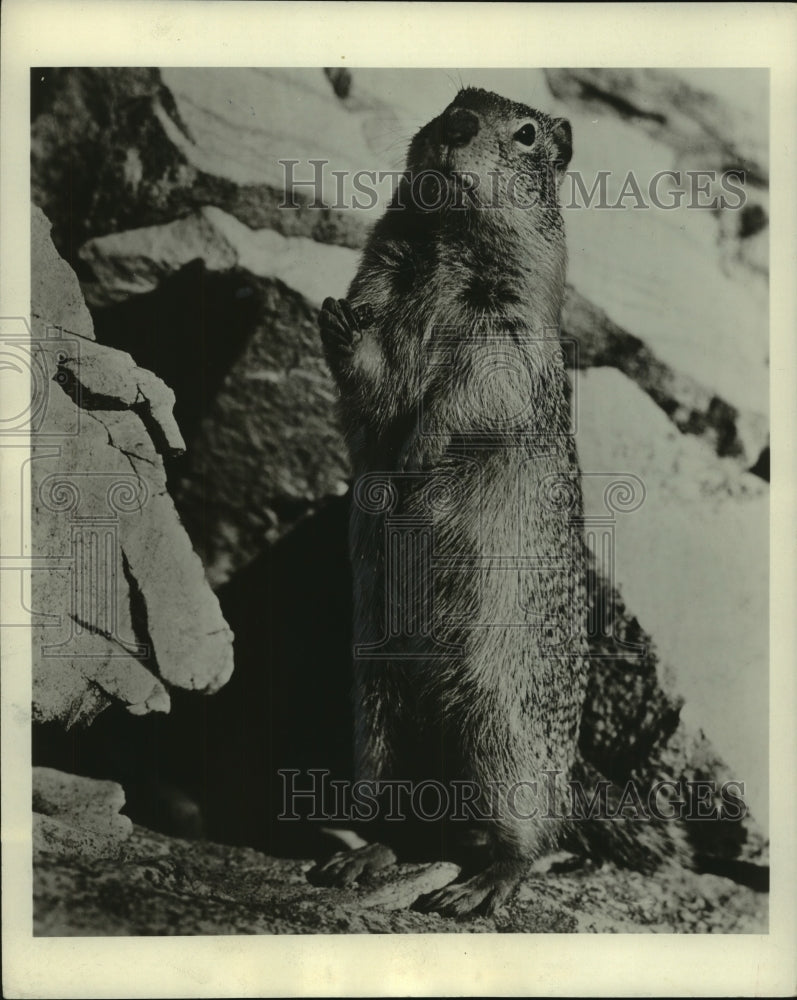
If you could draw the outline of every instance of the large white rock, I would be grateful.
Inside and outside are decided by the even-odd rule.
[[[80,256],[92,278],[84,286],[87,299],[93,306],[101,306],[153,291],[164,280],[194,260],[202,260],[208,271],[224,273],[238,267],[257,277],[280,280],[299,292],[317,308],[328,295],[343,296],[356,270],[359,253],[346,247],[329,246],[305,237],[286,237],[270,229],[252,230],[233,216],[214,206],[206,206],[195,213],[166,224],[114,233],[88,241],[80,250]]]
[[[767,77],[759,71],[736,72],[734,85],[728,89],[729,73],[704,70],[680,75],[626,71],[552,70],[553,86],[563,99],[545,108],[568,116],[574,129],[573,158],[562,190],[569,249],[569,279],[580,293],[605,310],[614,321],[640,338],[669,366],[696,379],[736,408],[767,415],[769,335],[766,230],[751,239],[739,240],[740,212],[730,209],[720,212],[703,207],[724,190],[715,183],[707,194],[694,191],[686,172],[740,166],[746,154],[766,168],[767,115],[751,113],[751,106],[767,107]],[[606,207],[586,206],[572,175],[579,176],[588,193],[601,172],[608,172]],[[759,204],[766,213],[766,191],[747,182],[744,189],[745,204]],[[591,100],[574,81],[581,78],[607,90],[608,101]],[[657,118],[621,117],[609,101],[614,98]],[[661,203],[669,204],[678,188],[685,193],[675,208],[659,207],[651,196],[651,187]],[[680,171],[680,183],[666,177],[654,185],[656,175],[669,170]],[[751,89],[743,108],[735,106],[740,89]],[[642,197],[635,197],[634,181]]]
[[[238,184],[273,184],[281,188],[285,175],[279,159],[331,158],[340,168],[361,169],[367,151],[357,120],[347,113],[320,68],[307,70],[212,68],[161,69],[162,78],[174,99],[184,131],[173,127],[173,119],[159,116],[169,129],[169,137],[178,144],[193,165],[211,174],[228,179]]]
[[[708,255],[704,239],[691,237],[693,214],[681,209],[683,224],[676,227],[675,212],[591,209],[567,212],[569,252],[569,279],[581,293],[605,310],[613,320],[642,339],[666,364],[695,378],[737,408],[762,414],[768,413],[768,300],[766,290],[753,280],[742,282],[723,273],[718,254]]]
[[[769,489],[764,482],[716,456],[698,439],[680,435],[654,403],[629,380],[613,369],[593,369],[577,377],[579,420],[577,440],[584,479],[586,516],[605,517],[604,491],[612,474],[634,474],[644,483],[645,499],[636,511],[616,515],[615,578],[627,603],[653,638],[664,661],[674,670],[677,690],[686,699],[681,718],[693,729],[702,728],[739,780],[745,781],[747,802],[763,829],[768,823],[768,699],[769,695],[768,600]]]
[[[32,218],[34,349],[48,381],[42,423],[34,436],[30,492],[32,550],[35,555],[30,623],[33,628],[33,715],[36,720],[88,723],[112,701],[123,703],[132,714],[169,710],[167,686],[212,692],[226,683],[232,671],[232,635],[169,496],[161,453],[179,454],[186,448],[172,413],[174,395],[159,378],[135,365],[130,355],[97,343],[72,270],[54,253],[46,217],[34,207]],[[65,290],[66,313],[62,312],[58,289]]]

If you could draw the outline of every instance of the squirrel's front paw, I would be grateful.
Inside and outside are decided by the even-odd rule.
[[[362,328],[372,321],[372,312],[369,306],[364,306],[354,309],[346,299],[336,300],[330,297],[324,300],[318,319],[322,342],[327,359],[332,367],[336,367],[350,358],[362,335]]]
[[[390,848],[378,843],[373,843],[351,850],[339,852],[323,864],[319,864],[309,871],[307,877],[311,884],[318,886],[335,886],[342,887],[350,885],[364,877],[370,876],[384,868],[396,863],[396,856]]]

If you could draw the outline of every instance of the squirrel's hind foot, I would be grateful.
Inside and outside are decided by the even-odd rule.
[[[475,915],[490,915],[502,907],[515,892],[527,867],[525,864],[496,862],[479,874],[463,882],[451,884],[420,898],[415,904],[413,908],[422,912],[436,912],[442,915],[459,918]]]

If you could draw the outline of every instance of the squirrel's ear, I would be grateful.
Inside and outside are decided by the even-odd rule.
[[[561,118],[554,119],[551,133],[554,145],[556,169],[560,182],[572,158],[572,130],[568,120]]]

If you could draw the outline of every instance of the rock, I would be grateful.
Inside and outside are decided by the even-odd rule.
[[[31,269],[31,314],[35,339],[40,340],[47,338],[47,326],[57,323],[62,330],[90,341],[95,339],[93,323],[77,278],[73,270],[61,257],[56,250],[50,237],[50,222],[42,211],[34,207],[31,214],[31,244],[36,254],[36,266]]]
[[[136,657],[129,654],[116,642],[100,634],[82,632],[70,645],[70,655],[62,659],[48,654],[49,634],[42,628],[33,628],[34,660],[33,691],[34,721],[58,719],[68,727],[78,724],[87,725],[112,702],[120,702],[132,715],[141,715],[151,711],[168,712],[170,707],[169,695],[163,683]],[[59,598],[72,580],[55,580],[53,585],[60,588]],[[34,592],[37,598],[47,599],[43,588]]]
[[[151,108],[158,98],[173,107],[156,69],[45,69],[32,78],[32,114],[34,121],[31,144],[33,201],[42,208],[53,223],[53,242],[66,261],[74,265],[74,252],[90,236],[138,224],[170,218],[185,205],[186,189],[197,175],[169,145]]]
[[[606,499],[622,499],[630,511],[634,506],[627,478],[612,473],[590,474],[592,489],[585,496],[586,538],[593,548],[587,582],[590,601],[589,634],[589,672],[579,736],[580,761],[573,775],[590,798],[606,778],[615,785],[614,805],[631,782],[642,805],[631,821],[576,823],[563,844],[570,850],[593,857],[606,857],[644,871],[652,859],[698,857],[700,869],[731,877],[760,889],[768,884],[766,790],[759,783],[748,798],[749,782],[739,791],[745,803],[736,815],[701,820],[698,782],[709,783],[711,804],[724,813],[722,789],[726,782],[745,781],[706,736],[698,720],[704,706],[686,711],[680,675],[616,590],[617,536],[623,534],[619,520],[635,516],[637,511],[623,513]],[[665,810],[661,782],[674,782],[673,796],[683,804],[663,824],[639,819],[652,803]],[[763,739],[758,729],[736,760],[755,768],[755,777],[761,777],[759,752]],[[751,719],[753,728],[762,720]],[[724,747],[726,734],[719,732]]]
[[[367,165],[367,150],[356,118],[347,113],[336,98],[322,70],[298,69],[257,69],[244,71],[234,68],[219,68],[209,73],[206,69],[177,68],[160,70],[161,78],[171,97],[176,114],[166,116],[163,109],[155,109],[170,138],[195,168],[210,176],[225,178],[237,185],[265,185],[283,191],[286,173],[275,150],[285,149],[284,156],[305,163],[321,155],[329,159],[332,168],[352,172]],[[335,200],[334,179],[324,172],[323,200],[330,204]],[[320,152],[317,136],[329,137]]]
[[[767,181],[768,117],[750,109],[766,105],[766,74],[758,71],[734,74],[694,73],[703,83],[698,88],[663,70],[546,70],[549,85],[574,125],[574,155],[563,190],[569,249],[569,281],[577,291],[641,341],[670,369],[696,381],[732,407],[765,425],[768,412],[768,384]],[[698,209],[685,171],[745,168],[744,207],[713,210]],[[587,208],[575,180],[590,190],[601,172],[606,173],[607,205],[614,205],[630,173],[637,180],[643,199],[628,195],[617,209]],[[664,169],[683,172],[679,183],[669,180],[657,188],[662,202],[670,192],[682,192],[682,201],[669,211],[651,207],[650,181]],[[707,203],[717,193],[714,189],[697,203]]]
[[[145,294],[155,289],[158,283],[196,258],[201,258],[209,271],[230,270],[236,263],[234,251],[212,223],[206,209],[169,223],[110,234],[87,241],[80,249],[79,256],[89,274],[84,286],[87,301],[95,308],[114,304],[136,294]]]
[[[48,768],[33,767],[34,851],[40,855],[55,855],[72,859],[91,860],[118,856],[125,841],[132,834],[133,827],[129,818],[118,813],[125,803],[124,790],[116,783],[79,777]]]
[[[106,301],[128,296],[137,281],[137,291],[145,294],[193,259],[202,259],[207,270],[234,270],[259,301],[257,325],[220,387],[211,410],[202,422],[176,493],[181,512],[204,558],[210,580],[218,584],[278,533],[284,532],[316,502],[347,489],[348,462],[335,415],[336,391],[322,357],[315,313],[326,295],[343,295],[356,267],[356,254],[346,248],[327,247],[303,238],[287,238],[270,230],[253,231],[219,209],[210,208],[166,226],[131,231],[90,241],[80,253],[94,280],[86,287],[101,288]],[[144,257],[150,261],[149,269],[139,266]],[[208,531],[208,510],[213,513]]]
[[[131,578],[131,598],[134,592],[146,621],[146,631],[152,646],[160,677],[170,685],[212,694],[227,682],[233,670],[232,634],[222,617],[217,600],[207,584],[202,565],[179,521],[171,498],[164,492],[151,498],[149,517],[131,524],[121,544],[126,571]]]
[[[391,880],[378,888],[361,894],[359,901],[363,907],[368,908],[377,906],[389,910],[407,909],[421,896],[432,892],[452,882],[460,873],[460,867],[451,863],[441,862],[422,866],[415,872],[410,873],[398,880]]]
[[[123,408],[136,412],[162,451],[171,456],[183,455],[186,446],[172,413],[175,402],[174,393],[158,378],[150,372],[137,367],[130,356],[94,343],[89,344],[73,341],[58,358],[58,369],[54,376],[81,408],[88,410],[113,411]],[[151,454],[143,454],[140,446],[137,457],[151,462],[152,447],[142,449]],[[107,421],[112,422],[118,418],[112,415]],[[125,426],[136,426],[124,421]]]
[[[175,492],[183,518],[201,550],[210,580],[220,583],[312,511],[326,498],[346,493],[350,467],[335,413],[336,391],[322,357],[315,310],[304,297],[282,283],[260,280],[251,283],[261,303],[260,319],[248,343],[223,382],[213,404],[196,437],[186,472]]]
[[[217,205],[253,228],[269,227],[290,236],[305,236],[348,246],[361,246],[368,224],[363,214],[334,208],[311,208],[316,192],[298,183],[294,191],[295,208],[285,208],[285,170],[279,158],[300,159],[293,176],[299,182],[316,177],[306,160],[327,154],[322,183],[331,207],[337,202],[333,170],[361,169],[370,165],[358,122],[341,106],[322,70],[295,70],[89,69],[45,70],[33,81],[32,198],[53,220],[55,246],[74,267],[76,250],[89,238],[126,229],[172,221],[204,204]],[[316,140],[319,134],[335,135],[335,145],[320,152]],[[297,102],[301,109],[303,129],[297,130]]]
[[[133,518],[146,516],[152,478],[141,479],[123,450],[109,446],[107,429],[87,410],[77,414],[79,433],[63,437],[55,452],[43,444],[34,449],[32,466],[33,498],[32,545],[39,558],[50,562],[49,568],[33,572],[34,647],[34,718],[44,720],[58,718],[69,724],[89,722],[114,696],[138,714],[146,708],[168,711],[169,697],[153,666],[149,648],[137,638],[119,538]],[[59,389],[49,398],[44,433],[50,434],[75,425],[75,404]],[[127,412],[128,421],[139,425],[138,418]],[[154,464],[157,455],[150,443],[150,458]]]
[[[766,93],[766,70],[746,72],[742,81],[738,71],[724,71],[700,70],[683,73],[653,69],[581,69],[546,69],[545,75],[552,92],[558,99],[571,103],[582,103],[592,111],[616,115],[657,140],[668,145],[680,155],[696,152],[708,157],[704,166],[720,168],[728,164],[742,166],[757,179],[766,183],[768,172],[768,124],[760,101],[753,106],[743,98],[746,92]],[[743,102],[730,97],[720,98],[717,93],[740,96]]]
[[[88,241],[79,252],[88,276],[85,286],[88,300],[94,308],[125,300],[132,295],[148,293],[192,261],[200,259],[209,272],[222,272],[238,269],[256,277],[282,281],[301,293],[317,307],[329,293],[343,294],[356,269],[358,256],[350,249],[326,246],[304,237],[287,238],[271,229],[253,230],[218,208],[207,206],[198,212],[166,225],[126,231]]]
[[[339,98],[343,98],[347,97],[351,86],[351,72],[345,68],[335,68],[325,67],[324,72],[331,84],[335,93]]]
[[[120,701],[134,714],[169,710],[166,684],[211,692],[223,684],[232,670],[232,637],[167,493],[164,465],[154,441],[168,454],[180,454],[185,446],[172,414],[173,394],[156,376],[135,366],[129,355],[101,346],[80,333],[92,334],[90,322],[77,300],[73,274],[63,262],[58,266],[42,212],[33,209],[33,283],[34,349],[46,381],[42,421],[34,438],[32,467],[33,549],[38,561],[33,574],[34,718],[41,721],[59,719],[69,725],[89,722],[112,701]],[[42,276],[65,287],[66,314],[58,311],[58,295]]]
[[[766,933],[768,897],[716,876],[669,870],[652,877],[619,870],[611,865],[564,874],[529,877],[511,903],[493,918],[473,917],[463,921],[375,904],[373,895],[357,890],[316,889],[305,880],[305,862],[275,859],[246,848],[176,840],[135,827],[120,859],[87,863],[83,859],[40,856],[34,875],[34,934],[38,936],[218,934],[467,933],[559,933],[660,932]],[[400,866],[392,877],[397,884],[411,876],[411,866]],[[698,899],[709,918],[700,920],[692,908]]]
[[[769,410],[768,331],[768,291],[750,278],[744,282],[723,273],[717,255],[713,261],[699,242],[688,240],[670,221],[671,212],[630,211],[572,211],[566,216],[570,247],[569,282],[586,298],[606,312],[613,321],[636,336],[668,367],[689,377],[741,412],[755,413],[765,420]],[[603,251],[606,246],[613,247],[610,256]]]
[[[199,256],[209,271],[217,266],[235,270],[259,301],[257,325],[220,387],[213,406],[202,423],[177,490],[181,512],[202,551],[211,581],[218,583],[259,550],[268,539],[290,527],[298,512],[304,513],[316,500],[345,491],[349,465],[335,417],[336,392],[322,357],[314,315],[327,294],[343,294],[356,266],[355,253],[344,248],[326,247],[306,239],[284,237],[270,230],[253,231],[216,208],[207,209],[170,226],[130,232],[91,241],[81,253],[93,272],[104,276],[97,284],[113,296],[116,289],[126,295],[144,248],[156,247],[161,280]],[[212,513],[211,528],[199,535],[199,524],[207,525],[209,509]]]
[[[746,469],[754,464],[768,443],[768,424],[763,415],[752,411],[739,411],[689,374],[672,368],[659,359],[645,343],[617,325],[604,312],[582,296],[572,286],[568,286],[562,317],[562,335],[576,341],[577,352],[571,362],[579,368],[610,366],[616,368],[644,390],[681,432],[703,438],[718,455],[735,457]]]
[[[638,508],[613,515],[613,566],[601,565],[654,638],[660,655],[674,670],[673,686],[685,700],[681,718],[694,731],[705,730],[734,777],[745,782],[748,801],[758,821],[766,828],[768,812],[768,558],[768,487],[758,478],[740,471],[733,461],[719,459],[699,440],[677,434],[661,411],[630,381],[612,369],[594,369],[579,376],[577,390],[579,413],[578,445],[583,475],[586,518],[606,519],[605,490],[611,481],[631,472],[641,483]]]
[[[661,241],[671,240],[684,252],[695,255],[692,266],[701,277],[709,260],[727,280],[733,302],[736,288],[750,292],[766,318],[768,270],[768,116],[760,111],[768,102],[768,81],[765,71],[546,70],[551,89],[561,103],[557,111],[571,118],[576,138],[574,158],[563,189],[567,206],[579,175],[588,192],[601,171],[607,173],[608,204],[613,205],[631,173],[649,205],[651,181],[663,171],[676,170],[680,178],[667,177],[655,187],[663,204],[682,203],[672,210],[636,209],[634,197],[625,198],[626,211],[582,212],[583,201],[576,199],[567,215],[576,246],[600,245],[585,226],[606,225],[606,237],[616,249],[623,240],[638,249],[654,243],[659,250],[659,263],[650,268],[648,262],[623,255],[618,264],[643,281],[652,274],[678,298],[679,326],[686,327],[692,310],[701,337],[708,317],[694,312],[700,301],[715,302],[714,293],[701,295],[699,287],[677,282],[668,273],[674,262]],[[729,170],[742,171],[743,204],[728,193],[720,177]],[[715,178],[697,181],[708,188],[705,196],[696,195],[686,171],[715,171]],[[598,302],[625,326],[628,321],[612,311],[612,295],[618,291],[626,309],[631,290],[614,289]],[[583,293],[593,298],[595,286],[582,285],[577,258],[572,258],[571,277]],[[707,204],[724,196],[728,207],[708,210],[690,207],[690,203]],[[762,319],[758,327],[759,357],[765,357],[764,331],[767,325]],[[645,328],[631,326],[634,332],[645,337]],[[592,271],[594,260],[584,261],[586,271]],[[749,331],[754,317],[744,313]]]

